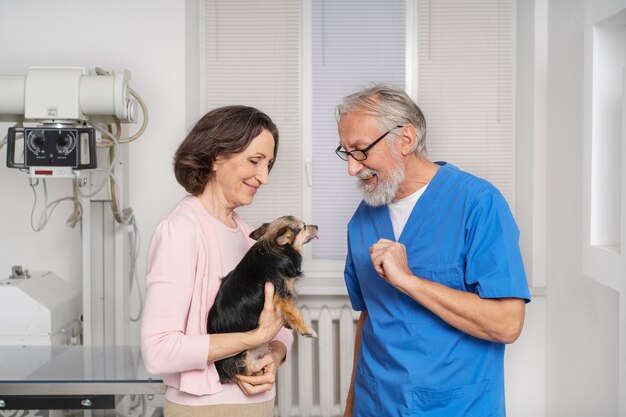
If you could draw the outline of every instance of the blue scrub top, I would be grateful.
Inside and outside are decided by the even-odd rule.
[[[479,339],[457,330],[382,279],[374,270],[368,249],[381,238],[395,240],[393,229],[387,206],[371,207],[362,202],[348,224],[348,253],[345,270],[345,278],[353,309],[369,311],[362,330],[362,342],[355,375],[355,417],[372,416],[484,417],[505,415],[503,362],[504,358],[504,344]],[[415,275],[463,291],[475,293],[484,298],[516,297],[531,301],[518,243],[519,232],[505,199],[491,184],[444,162],[437,162],[441,166],[416,204],[399,239],[406,247],[409,266]]]

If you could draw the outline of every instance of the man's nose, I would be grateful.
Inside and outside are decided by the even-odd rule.
[[[349,156],[347,161],[348,165],[348,171],[349,175],[353,176],[357,175],[358,172],[362,170],[363,166],[360,162],[350,156]]]

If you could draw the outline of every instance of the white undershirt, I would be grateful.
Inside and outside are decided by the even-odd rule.
[[[426,189],[428,184],[410,195],[401,199],[397,199],[388,204],[388,207],[396,240],[398,240],[415,205]]]

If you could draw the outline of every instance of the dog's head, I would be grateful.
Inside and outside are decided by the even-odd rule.
[[[302,220],[292,216],[284,216],[276,219],[270,223],[265,223],[250,234],[250,237],[260,243],[267,243],[271,245],[283,246],[287,245],[291,246],[299,252],[304,244],[318,237],[318,227],[315,225],[307,225]]]

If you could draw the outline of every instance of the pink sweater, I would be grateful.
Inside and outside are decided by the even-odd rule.
[[[196,197],[186,196],[156,228],[147,255],[146,297],[141,326],[141,352],[148,372],[162,375],[164,383],[168,386],[166,397],[171,401],[179,404],[194,405],[262,402],[274,398],[275,390],[262,394],[248,397],[234,384],[221,385],[215,366],[206,362],[210,348],[210,337],[207,333],[206,326],[208,314],[216,296],[222,275],[222,262],[217,235],[210,216]],[[274,339],[283,343],[289,351],[293,342],[292,331],[283,327]],[[235,220],[251,246],[255,241],[247,237],[252,229],[236,215]]]

